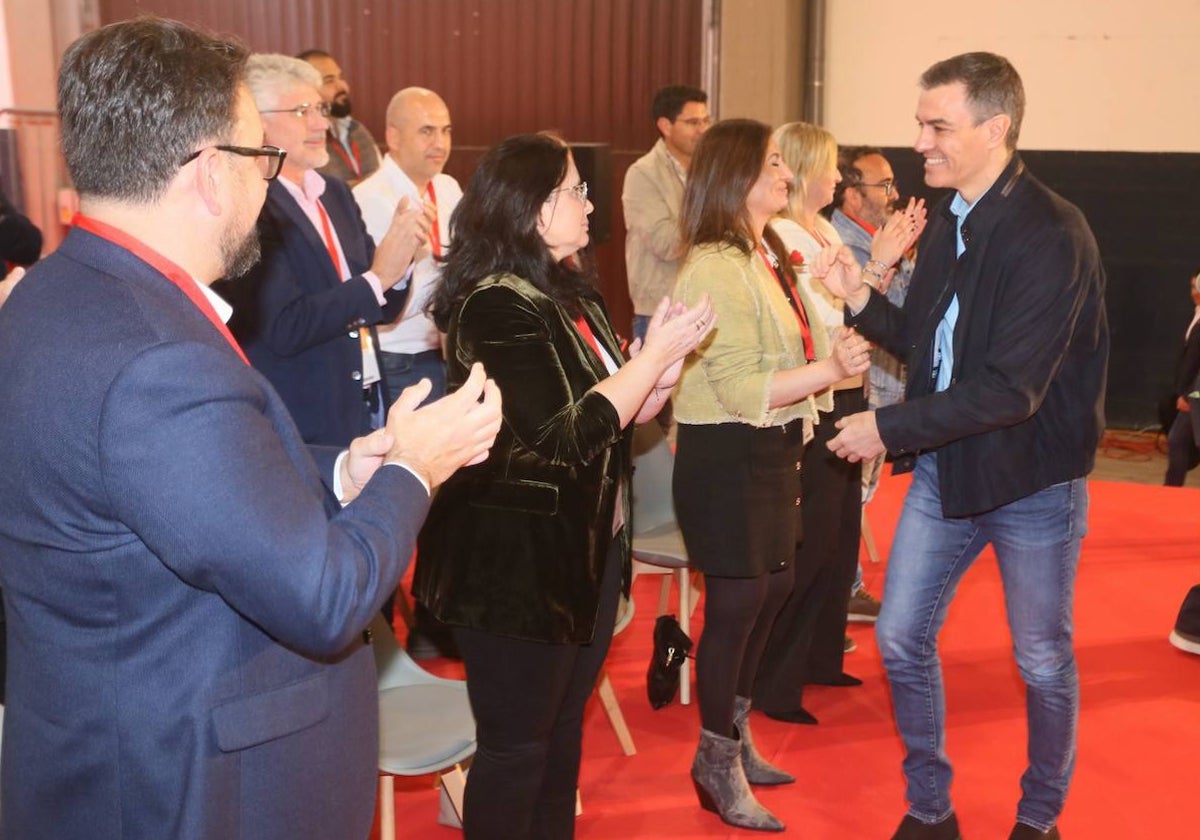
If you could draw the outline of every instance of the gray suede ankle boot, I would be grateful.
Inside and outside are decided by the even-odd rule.
[[[734,826],[755,830],[781,832],[785,826],[756,800],[748,785],[741,763],[741,746],[737,739],[722,737],[706,729],[701,729],[699,745],[693,764],[691,774],[701,806],[718,814],[724,822]]]
[[[748,782],[753,785],[781,785],[795,782],[795,777],[769,763],[756,749],[750,731],[748,717],[751,706],[751,699],[735,695],[733,723],[740,739],[741,749],[740,754],[744,773]]]

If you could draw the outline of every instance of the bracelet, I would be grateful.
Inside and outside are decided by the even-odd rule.
[[[865,268],[862,273],[875,277],[881,284],[883,280],[883,274],[880,270],[872,268]]]
[[[869,268],[872,265],[877,265],[881,273],[889,270],[891,266],[880,260],[871,258],[867,261],[864,269],[868,273],[872,273]]]

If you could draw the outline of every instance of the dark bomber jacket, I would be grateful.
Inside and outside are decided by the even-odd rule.
[[[967,216],[963,226],[964,254],[956,258],[956,221],[947,196],[931,214],[906,302],[902,310],[874,291],[865,307],[846,322],[909,364],[906,402],[879,409],[876,418],[881,440],[897,458],[896,472],[911,470],[918,452],[936,450],[943,512],[948,518],[979,514],[1090,472],[1104,423],[1103,408],[1109,341],[1104,301],[1105,278],[1096,242],[1081,211],[1035,180],[1015,153],[1005,170]],[[935,393],[932,378],[934,333],[955,292],[961,307],[955,330],[953,379],[947,391]]]

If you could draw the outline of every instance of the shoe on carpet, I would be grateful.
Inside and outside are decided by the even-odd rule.
[[[844,641],[844,653],[851,653],[857,650],[857,644],[852,637],[846,635]]]
[[[848,608],[847,621],[855,623],[875,623],[878,618],[882,603],[863,587],[853,592],[850,598]]]
[[[1168,637],[1168,641],[1175,647],[1180,650],[1195,655],[1200,655],[1200,636],[1190,635],[1176,630],[1172,630]]]
[[[956,816],[952,813],[940,822],[933,824],[923,823],[910,814],[905,816],[891,840],[962,840],[957,821]]]
[[[1056,826],[1051,828],[1044,832],[1026,824],[1018,822],[1009,836],[1009,840],[1061,840],[1061,836]]]
[[[1200,584],[1191,588],[1183,602],[1173,629],[1168,638],[1171,644],[1177,648],[1188,653],[1200,655]]]

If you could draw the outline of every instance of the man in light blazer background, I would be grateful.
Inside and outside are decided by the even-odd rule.
[[[263,143],[263,124],[243,80],[246,52],[241,46],[169,21],[144,18],[97,29],[68,48],[58,82],[64,156],[81,199],[78,221],[59,249],[32,269],[0,313],[0,409],[7,423],[0,445],[0,572],[9,624],[9,679],[3,743],[1,835],[12,838],[146,838],[365,838],[372,822],[378,741],[374,662],[364,628],[401,575],[428,507],[429,492],[459,466],[484,457],[500,425],[499,394],[479,368],[459,392],[416,411],[428,385],[411,388],[392,407],[386,428],[352,443],[348,453],[306,446],[277,392],[247,361],[223,323],[229,307],[207,287],[219,276],[237,276],[256,258],[255,219],[283,155]]]

